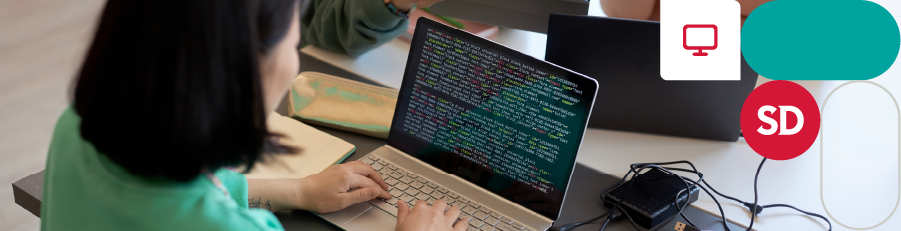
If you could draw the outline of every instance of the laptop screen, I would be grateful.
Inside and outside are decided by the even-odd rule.
[[[448,173],[456,175],[500,196],[552,219],[558,216],[596,92],[597,84],[594,80],[476,36],[427,19],[422,18],[418,20],[389,137],[388,144]]]

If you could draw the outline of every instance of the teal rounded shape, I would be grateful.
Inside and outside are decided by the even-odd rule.
[[[762,76],[776,80],[866,80],[880,76],[891,67],[898,55],[901,44],[901,35],[894,17],[884,8],[877,3],[861,0],[776,0],[762,5],[755,9],[744,22],[741,34],[741,50],[748,64]]]

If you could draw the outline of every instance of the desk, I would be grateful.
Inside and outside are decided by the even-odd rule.
[[[632,163],[690,160],[705,174],[705,179],[720,192],[747,201],[753,201],[753,175],[761,159],[742,139],[737,142],[722,142],[615,131],[589,128],[586,133],[577,161],[582,165],[620,177],[629,170],[627,166]],[[891,213],[898,190],[898,145],[887,141],[900,142],[896,131],[881,134],[888,145],[866,149],[875,155],[860,155],[870,153],[855,153],[859,158],[843,158],[831,151],[824,152],[825,168],[837,168],[832,176],[823,181],[827,192],[834,191],[854,198],[850,203],[831,199],[842,198],[842,194],[832,195],[827,193],[825,197],[831,213],[841,221],[853,226],[862,227],[879,223]],[[820,181],[820,141],[818,140],[807,153],[789,161],[768,161],[761,172],[758,186],[760,204],[790,204],[808,211],[826,215],[819,193]],[[817,219],[807,217],[788,209],[776,208],[764,210],[755,223],[754,228],[758,230],[825,230],[826,224]],[[321,227],[315,230],[338,230],[307,212],[301,211],[288,211],[277,214],[289,230],[293,227]],[[357,145],[357,152],[348,159],[353,160],[384,144],[386,141],[321,127],[317,128]],[[845,82],[808,81],[799,83],[810,91],[822,107],[824,98],[834,89]],[[723,205],[727,218],[746,226],[750,220],[750,213],[742,205],[717,197]],[[866,96],[871,88],[852,89],[853,85],[849,85],[831,98],[828,105],[835,108],[848,95]],[[716,205],[710,197],[702,194],[694,205],[709,213],[719,215]],[[901,92],[901,79],[880,77],[873,80],[895,93]],[[847,115],[846,111],[828,109],[823,115],[823,125],[840,128],[832,119]],[[873,230],[894,230],[901,225],[901,219],[893,218]],[[891,126],[898,127],[898,117],[889,114],[885,116],[869,116],[871,120],[895,120]],[[841,190],[843,185],[872,189],[867,192]],[[618,230],[631,230],[628,225],[617,224]],[[850,230],[836,224],[833,219],[834,230]],[[893,67],[885,76],[896,76],[897,71]],[[828,148],[842,148],[838,146],[824,146]],[[887,103],[876,99],[874,103]],[[854,201],[865,202],[857,205]]]
[[[846,225],[862,228],[886,222],[871,230],[897,230],[901,225],[901,218],[894,212],[901,193],[901,133],[893,130],[901,123],[898,112],[890,97],[879,88],[865,84],[853,84],[843,88],[829,100],[829,109],[821,112],[824,129],[829,129],[830,141],[821,156],[821,136],[805,154],[788,161],[768,161],[760,174],[759,187],[760,204],[790,204],[802,209],[829,217],[835,230],[852,230],[837,224],[835,218]],[[690,160],[706,175],[707,181],[720,192],[747,201],[754,200],[753,185],[754,174],[761,159],[742,139],[737,142],[720,142],[595,129],[588,129],[577,162],[594,169],[620,176],[627,172],[630,163]],[[301,49],[302,53],[371,82],[399,89],[410,45],[406,42],[395,40],[356,59],[310,46]],[[826,230],[826,224],[815,218],[807,217],[787,208],[765,209],[755,222],[754,228],[760,230]],[[503,28],[495,41],[543,60],[546,35]],[[830,93],[845,81],[797,81],[813,95],[821,109]],[[901,101],[901,72],[896,64],[880,77],[872,79]],[[750,212],[741,205],[718,197],[728,218],[744,225],[750,223]],[[702,195],[695,205],[711,213],[720,214],[711,197]],[[884,1],[876,1],[897,14],[901,6]],[[591,1],[591,15],[602,15],[597,1]],[[769,80],[760,77],[758,85]],[[821,159],[824,171],[821,178]],[[825,189],[821,197],[820,185]],[[826,213],[827,206],[831,216]]]
[[[582,221],[603,213],[607,211],[603,204],[598,196],[603,189],[620,181],[617,176],[608,175],[589,168],[582,164],[578,164],[574,170],[574,176],[563,206],[563,210],[559,220],[554,226],[558,227],[568,223]],[[340,229],[310,212],[297,210],[279,212],[275,214],[287,231],[299,230],[336,231]],[[359,159],[379,147],[386,144],[385,140],[370,137],[320,126],[311,125],[318,129],[356,145],[357,150],[346,160],[350,161]],[[704,214],[706,212],[693,207],[685,209],[684,213],[696,224],[705,229],[721,229],[721,223],[717,217]],[[605,229],[609,231],[630,231],[634,229],[629,222],[623,220],[618,222],[613,222]],[[596,222],[581,226],[575,230],[596,230],[600,228],[601,223]],[[685,222],[680,216],[666,227],[673,226],[675,221]],[[731,229],[740,231],[740,227],[730,224]]]

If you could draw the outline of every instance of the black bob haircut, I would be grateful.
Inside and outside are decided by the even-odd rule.
[[[273,135],[267,129],[262,85],[258,59],[287,36],[295,9],[304,14],[304,2],[297,0],[109,0],[102,13],[97,31],[75,82],[74,109],[81,118],[81,136],[95,146],[98,151],[133,174],[149,177],[161,177],[184,182],[226,166],[246,165],[248,169],[268,151],[278,149],[270,139]]]

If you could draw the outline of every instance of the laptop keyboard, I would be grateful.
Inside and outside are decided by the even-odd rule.
[[[469,223],[468,231],[534,231],[533,229],[526,227],[521,223],[505,216],[489,208],[456,193],[424,177],[406,170],[374,155],[370,154],[360,159],[365,163],[369,164],[378,172],[390,187],[389,192],[393,197],[389,199],[377,199],[369,202],[385,211],[397,216],[397,201],[402,200],[412,207],[418,200],[425,200],[431,206],[437,199],[443,199],[450,205],[460,208],[461,212],[459,220]]]

